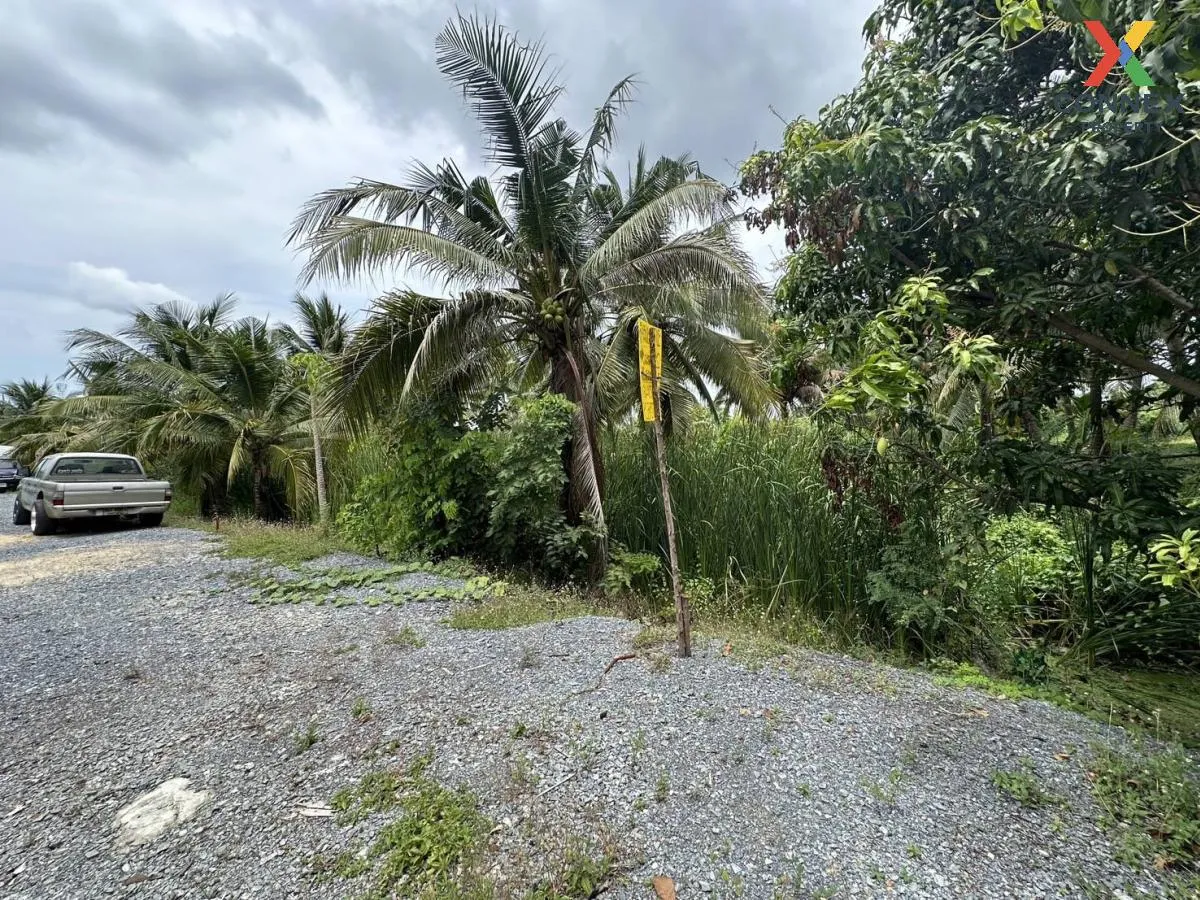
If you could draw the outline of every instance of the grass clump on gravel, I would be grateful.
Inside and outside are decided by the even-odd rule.
[[[401,896],[441,898],[459,897],[482,898],[493,896],[491,885],[473,870],[485,841],[489,822],[479,813],[473,796],[465,791],[452,791],[425,778],[414,784],[403,800],[404,815],[385,827],[367,854],[377,862],[372,887],[364,896],[370,900],[386,900]]]
[[[294,566],[332,553],[348,551],[347,545],[333,532],[303,525],[269,524],[253,520],[232,519],[221,520],[219,530],[213,529],[210,523],[200,521],[202,529],[214,531],[224,539],[223,555],[233,558],[257,558],[288,566]]]
[[[1023,760],[1019,769],[1010,770],[996,769],[990,773],[989,780],[999,791],[1028,809],[1063,804],[1063,799],[1044,788],[1034,772],[1031,761]]]
[[[298,730],[293,733],[293,749],[295,754],[298,755],[305,753],[314,746],[321,740],[321,736],[318,730],[315,722],[309,722],[303,730]]]
[[[384,640],[385,644],[406,649],[422,649],[426,644],[425,639],[410,625],[406,625],[390,633]]]
[[[1118,860],[1134,867],[1151,865],[1161,871],[1174,871],[1195,880],[1194,886],[1200,887],[1200,780],[1195,761],[1183,750],[1178,748],[1142,756],[1126,755],[1105,747],[1099,747],[1092,773],[1092,793],[1103,810],[1106,824],[1119,834]]]
[[[331,803],[339,824],[352,825],[375,813],[399,812],[398,817],[387,823],[364,851],[314,861],[314,875],[322,880],[334,876],[352,880],[366,877],[369,883],[362,900],[388,900],[395,897],[412,897],[427,900],[489,900],[501,894],[497,884],[481,873],[493,824],[480,811],[477,798],[466,788],[450,789],[426,774],[432,758],[428,755],[417,758],[406,771],[370,771],[357,785],[336,792]],[[503,892],[503,896],[522,896],[528,900],[583,900],[597,895],[614,872],[615,858],[610,852],[589,853],[585,842],[570,840],[558,860],[548,860],[541,870],[549,873],[519,893]]]
[[[598,606],[576,593],[568,590],[549,591],[526,585],[509,585],[500,596],[493,595],[480,604],[454,609],[446,623],[452,628],[466,630],[500,630],[597,614],[606,614]]]

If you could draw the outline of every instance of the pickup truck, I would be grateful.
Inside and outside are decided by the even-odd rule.
[[[32,475],[21,480],[13,506],[12,520],[15,525],[29,525],[34,535],[51,534],[62,520],[118,516],[137,519],[142,525],[159,526],[172,499],[172,488],[169,482],[150,480],[138,460],[128,455],[96,453],[62,453],[49,456],[39,462]]]

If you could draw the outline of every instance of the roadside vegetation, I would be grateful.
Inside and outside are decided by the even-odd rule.
[[[176,482],[189,518],[222,531],[230,553],[292,565],[347,548],[397,562],[462,557],[511,583],[508,592],[453,614],[456,627],[502,627],[610,608],[657,625],[670,621],[658,473],[639,407],[636,326],[644,318],[664,329],[664,419],[684,582],[698,625],[733,649],[806,643],[922,665],[950,684],[1061,702],[1102,718],[1141,725],[1152,737],[1200,745],[1196,668],[1200,663],[1200,252],[1200,62],[1181,7],[1162,4],[1143,62],[1157,84],[1136,123],[1077,104],[1079,72],[1095,62],[1078,3],[1061,0],[945,5],[885,0],[865,25],[870,43],[861,83],[810,119],[789,123],[779,146],[744,161],[736,186],[722,184],[686,155],[636,155],[625,179],[615,130],[635,83],[618,81],[588,121],[568,124],[554,113],[562,88],[541,52],[487,19],[455,17],[437,37],[437,66],[479,118],[491,180],[446,160],[414,164],[402,184],[364,179],[320,193],[301,209],[289,236],[305,260],[302,282],[353,283],[411,266],[445,283],[445,296],[425,296],[400,283],[373,301],[359,326],[324,296],[297,296],[292,326],[238,317],[233,296],[194,306],[170,304],[139,311],[114,335],[78,330],[68,337],[79,390],[63,398],[33,380],[6,386],[0,436],[25,458],[71,448],[135,452]],[[790,253],[776,286],[763,286],[738,238],[745,226],[783,230]],[[1113,783],[1103,793],[1115,822],[1155,816]],[[996,774],[996,785],[1019,800],[1044,801],[1022,771]],[[1187,822],[1163,854],[1194,867],[1197,842]],[[1137,19],[1138,4],[1111,0],[1108,21]],[[1116,70],[1107,86],[1113,96],[1134,96]],[[461,812],[464,841],[478,823]]]

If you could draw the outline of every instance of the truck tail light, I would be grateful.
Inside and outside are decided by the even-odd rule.
[[[169,489],[165,492],[164,497],[165,501],[170,502],[172,499],[172,491]]]
[[[52,498],[51,503],[53,506],[60,507],[64,505],[64,498],[60,496],[56,496]]]

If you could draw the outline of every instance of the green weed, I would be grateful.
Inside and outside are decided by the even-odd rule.
[[[400,647],[406,649],[418,649],[424,647],[426,642],[416,631],[411,625],[406,625],[387,636],[384,642],[389,645]]]
[[[863,779],[862,785],[869,795],[878,801],[890,806],[895,804],[899,795],[904,775],[900,768],[893,768],[889,773],[886,779],[880,780]]]
[[[996,769],[989,773],[989,780],[1001,792],[1027,808],[1036,808],[1053,805],[1060,805],[1064,802],[1062,798],[1045,790],[1033,771],[1032,763],[1025,760],[1019,769],[1011,770]]]
[[[1119,835],[1119,860],[1134,866],[1151,864],[1159,870],[1178,870],[1200,876],[1200,778],[1195,764],[1185,751],[1177,749],[1141,756],[1125,755],[1101,746],[1098,750],[1093,769],[1092,792],[1105,814],[1105,822]]]
[[[347,879],[356,878],[369,869],[370,864],[365,855],[350,851],[345,851],[334,856],[318,855],[313,858],[310,863],[310,870],[317,884],[331,881],[336,878]]]
[[[363,697],[358,697],[351,706],[351,716],[360,723],[364,723],[370,721],[374,716],[373,710],[368,701]]]
[[[395,814],[361,854],[346,853],[313,867],[325,875],[366,881],[363,900],[390,900],[399,896],[428,900],[490,900],[505,895],[483,870],[492,824],[479,810],[478,800],[467,790],[444,787],[427,774],[431,758],[424,755],[413,762],[406,771],[376,771],[368,773],[358,784],[335,793],[331,804],[341,825],[353,824],[374,813]],[[587,841],[569,836],[551,858],[540,861],[540,871],[546,873],[518,894],[527,900],[584,900],[598,895],[615,872],[615,853],[595,837]]]
[[[298,755],[305,753],[319,742],[322,739],[316,726],[315,722],[309,722],[303,730],[298,730],[293,733],[293,749],[295,754]]]
[[[511,586],[499,596],[494,595],[477,604],[462,606],[452,611],[448,623],[451,628],[469,630],[500,630],[553,621],[559,621],[594,614],[598,609],[583,597],[570,591],[546,591],[527,586]]]
[[[397,804],[403,783],[402,775],[392,770],[374,770],[366,774],[355,787],[340,789],[332,798],[331,805],[338,823],[344,825],[353,824],[374,813],[390,809]]]
[[[927,664],[935,674],[933,680],[937,685],[962,689],[975,689],[993,696],[1001,697],[1012,700],[1029,699],[1050,699],[1051,692],[1014,681],[989,676],[970,663],[938,659]]]

